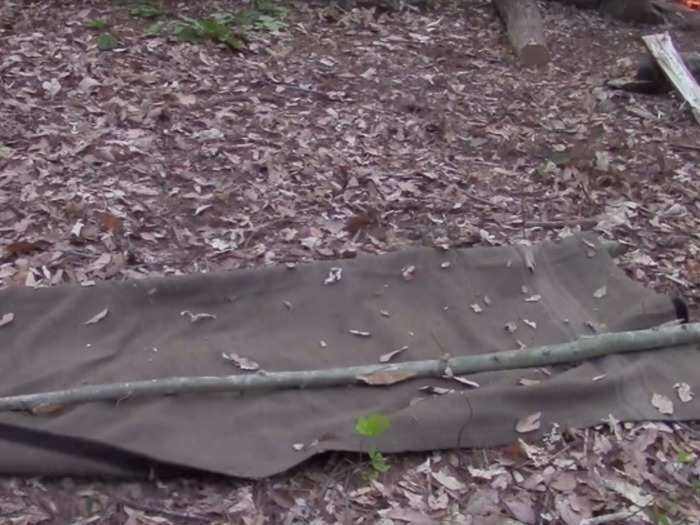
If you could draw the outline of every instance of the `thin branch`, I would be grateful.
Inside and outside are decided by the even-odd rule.
[[[448,370],[455,376],[487,371],[530,368],[548,365],[578,362],[611,354],[659,349],[700,342],[700,322],[667,328],[613,333],[579,337],[576,341],[525,350],[515,350],[455,357],[449,359],[416,361],[386,365],[380,364],[321,370],[266,372],[247,375],[184,377],[176,377],[77,387],[65,390],[0,398],[0,411],[31,409],[44,406],[52,407],[85,402],[114,401],[128,397],[194,393],[233,392],[306,388],[321,388],[355,384],[383,386],[412,378],[443,377]]]

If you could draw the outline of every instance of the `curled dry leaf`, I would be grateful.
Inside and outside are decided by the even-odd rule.
[[[541,412],[537,412],[532,414],[525,416],[519,419],[516,423],[515,430],[519,433],[525,433],[534,431],[540,428],[541,424],[540,418],[542,414]]]
[[[467,486],[461,481],[445,472],[445,468],[441,470],[436,472],[432,472],[433,478],[444,487],[449,490],[455,492],[460,492],[466,490]]]
[[[106,318],[109,312],[109,311],[106,307],[105,309],[101,311],[84,323],[86,325],[96,324]]]
[[[536,295],[538,294],[525,298],[525,302],[539,302],[541,299],[541,295]]]
[[[537,326],[536,322],[535,321],[531,321],[527,319],[524,319],[521,321],[534,330],[536,330]]]
[[[381,363],[386,363],[390,361],[397,356],[408,349],[408,346],[402,346],[402,347],[393,351],[384,354],[380,356],[379,361]]]
[[[351,329],[349,332],[351,334],[360,337],[371,337],[371,333],[367,331],[363,331]]]
[[[651,400],[652,405],[661,413],[666,415],[670,415],[674,413],[673,402],[669,398],[665,396],[660,394],[654,393]]]
[[[386,386],[401,382],[414,377],[416,372],[396,370],[388,370],[357,377],[358,380],[372,386]]]
[[[409,266],[404,266],[401,270],[402,276],[404,280],[409,281],[413,280],[415,273],[416,267],[413,265],[407,265]]]
[[[202,213],[213,206],[212,204],[205,204],[207,205],[202,205],[196,208],[194,215],[197,216],[201,215]]]
[[[521,378],[518,383],[523,386],[533,386],[541,384],[541,380],[536,380],[525,378]]]
[[[691,389],[690,384],[683,382],[675,384],[673,388],[675,389],[678,397],[681,402],[686,403],[690,402],[694,397],[694,393]]]
[[[474,388],[478,388],[481,386],[478,382],[470,380],[464,377],[460,376],[452,376],[452,380],[453,379],[461,384]]]
[[[222,357],[226,360],[231,362],[238,368],[242,370],[249,371],[256,371],[260,369],[260,365],[256,362],[248,358],[241,356],[236,353],[222,353]]]
[[[446,262],[442,262],[440,266],[443,269],[448,269],[451,265],[452,264],[448,261],[444,261]]]
[[[342,279],[342,268],[338,267],[333,267],[329,269],[329,273],[324,282],[325,285],[336,283]]]
[[[506,323],[504,327],[505,330],[510,333],[514,333],[517,329],[517,325],[515,322],[511,321],[510,321]]]
[[[600,299],[606,296],[607,292],[607,288],[605,285],[593,292],[593,297],[597,299]]]
[[[476,303],[472,304],[471,303],[470,307],[476,314],[483,312],[483,310],[480,305],[479,305]]]
[[[10,313],[3,314],[0,318],[0,327],[6,326],[7,325],[13,322],[15,317],[14,315],[15,314],[10,312]]]
[[[216,315],[208,313],[194,313],[188,310],[185,310],[180,313],[181,316],[185,316],[189,317],[191,322],[194,323],[204,320],[211,320],[216,319]]]

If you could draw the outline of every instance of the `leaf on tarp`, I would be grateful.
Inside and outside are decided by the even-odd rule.
[[[64,406],[59,404],[43,403],[30,408],[31,414],[36,415],[47,415],[56,414],[60,412],[64,409]]]
[[[472,388],[479,388],[480,384],[476,381],[470,380],[464,377],[458,376],[452,376],[451,380],[452,379],[466,386],[468,386]]]
[[[402,346],[402,347],[393,351],[384,354],[380,356],[379,361],[381,363],[386,363],[390,361],[397,356],[408,349],[408,346]]]
[[[681,402],[686,403],[690,402],[694,398],[694,394],[689,384],[684,382],[680,383],[676,383],[673,387],[676,391],[678,397]],[[1,321],[0,326],[2,326]]]
[[[539,429],[541,425],[540,419],[542,414],[541,412],[537,412],[532,414],[525,416],[519,419],[516,423],[515,430],[519,433],[525,433],[534,431]]]
[[[236,353],[222,353],[222,357],[226,360],[233,363],[236,367],[242,370],[249,371],[256,371],[260,369],[260,365],[256,362],[248,358],[241,356]]]
[[[476,314],[483,312],[483,310],[479,304],[475,303],[473,304],[471,304],[470,307]]]
[[[654,393],[652,396],[651,403],[659,412],[666,415],[670,415],[674,413],[673,402],[667,397],[658,393]]]
[[[537,326],[536,322],[526,319],[522,319],[523,323],[524,323],[534,330],[536,330]]]
[[[606,296],[607,292],[607,287],[604,285],[598,289],[593,293],[593,297],[597,299],[600,299]]]
[[[324,285],[332,284],[341,280],[342,278],[342,268],[338,267],[331,267],[328,275],[324,281]]]
[[[391,370],[381,371],[366,375],[357,376],[358,380],[372,386],[386,386],[401,382],[415,377],[416,373],[411,371]]]
[[[411,281],[415,277],[415,273],[416,267],[413,265],[410,265],[402,267],[401,271],[403,279],[407,281]]]
[[[350,329],[348,332],[353,335],[360,337],[371,337],[371,333],[367,331],[365,331]]]
[[[6,326],[7,325],[13,322],[15,317],[14,315],[15,314],[10,312],[10,313],[3,314],[0,318],[0,327]]]
[[[514,333],[517,329],[517,325],[515,322],[511,321],[510,321],[506,323],[504,327],[505,330],[510,333]]]
[[[525,302],[539,302],[541,299],[541,295],[532,295],[532,296],[525,298]]]
[[[530,379],[526,378],[521,378],[518,383],[523,386],[533,386],[541,384],[541,381],[539,380]]]
[[[109,312],[109,311],[106,307],[105,309],[101,311],[84,323],[86,325],[96,324],[106,318]]]
[[[208,313],[194,313],[188,310],[180,311],[180,315],[189,317],[190,321],[194,323],[204,320],[212,320],[216,319],[216,315]]]

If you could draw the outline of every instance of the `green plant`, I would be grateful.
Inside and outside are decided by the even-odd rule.
[[[362,416],[357,419],[355,425],[355,432],[365,437],[372,439],[378,437],[388,430],[390,426],[390,421],[385,415],[374,413],[366,416]],[[389,470],[389,466],[384,456],[375,445],[371,444],[368,448],[368,454],[372,471],[372,475],[376,476]]]
[[[100,30],[104,29],[109,25],[106,21],[99,19],[91,19],[84,22],[84,26],[88,29],[96,30]]]
[[[163,8],[155,4],[148,1],[142,1],[138,2],[134,2],[129,10],[130,16],[140,18],[156,18],[164,14]]]
[[[240,27],[251,27],[258,30],[266,30],[272,32],[277,32],[287,27],[287,23],[283,20],[287,14],[287,9],[276,5],[271,0],[253,0],[249,8],[242,9],[234,13],[221,13],[213,16],[214,18],[222,23],[229,25],[234,25]]]
[[[684,450],[679,450],[677,454],[677,458],[676,460],[678,464],[684,465],[690,463],[692,459],[692,454]]]
[[[651,522],[655,525],[672,525],[672,521],[666,513],[660,510],[655,509],[651,509],[646,511],[647,516]]]
[[[163,33],[167,27],[167,23],[162,21],[158,21],[151,24],[144,30],[144,34],[149,37],[157,36]]]
[[[97,45],[100,50],[111,50],[117,48],[119,45],[119,41],[115,36],[110,33],[102,33],[97,39]]]
[[[234,34],[226,24],[212,18],[193,19],[188,17],[180,17],[183,21],[176,27],[175,34],[179,41],[190,42],[200,41],[206,39],[225,44],[232,49],[239,50],[243,48],[243,41]]]

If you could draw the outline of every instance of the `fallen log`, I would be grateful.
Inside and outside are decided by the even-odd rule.
[[[642,38],[650,53],[654,57],[666,76],[687,103],[696,121],[700,124],[700,87],[684,63],[678,52],[675,48],[668,32],[659,34],[647,35]]]
[[[494,0],[493,3],[498,14],[506,26],[509,39],[522,63],[527,67],[542,66],[549,62],[550,54],[546,44],[542,19],[535,0]]]

